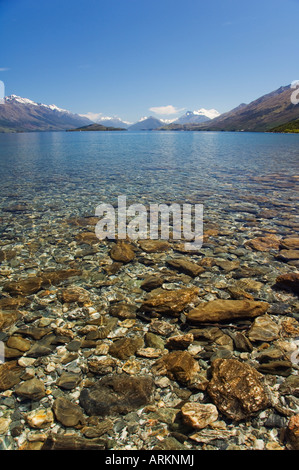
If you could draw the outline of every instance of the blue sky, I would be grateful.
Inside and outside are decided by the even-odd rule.
[[[214,108],[221,112],[228,111],[243,102],[249,102],[268,92],[299,79],[298,60],[298,34],[299,0],[135,0],[52,0],[47,2],[40,0],[0,0],[0,78],[5,84],[6,95],[14,94],[48,104],[53,104],[77,113],[101,113],[106,116],[116,115],[128,121],[135,121],[142,116],[149,115],[171,119],[187,110],[196,110],[200,108]]]

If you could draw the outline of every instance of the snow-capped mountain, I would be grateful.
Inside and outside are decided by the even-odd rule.
[[[148,117],[144,117],[129,127],[128,130],[138,131],[143,130],[153,130],[158,128],[162,126],[163,124],[162,120],[157,119],[152,116]]]
[[[176,124],[185,124],[200,123],[208,121],[217,117],[221,115],[220,114],[217,110],[213,109],[209,109],[209,110],[202,108],[201,109],[193,111],[188,111],[182,116],[173,122]]]
[[[30,99],[21,97],[16,95],[11,95],[4,98],[4,102],[0,106],[0,131],[5,132],[47,131],[53,131],[64,130],[90,124],[93,122],[89,119],[72,113],[53,104],[49,105],[36,102]]]

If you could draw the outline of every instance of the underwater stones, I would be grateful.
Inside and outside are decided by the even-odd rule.
[[[81,380],[81,375],[73,372],[64,371],[58,379],[57,378],[56,385],[59,387],[66,390],[71,390],[75,388],[79,383]]]
[[[116,317],[120,319],[132,319],[136,318],[136,306],[128,304],[123,302],[118,302],[120,303],[113,304],[110,306],[109,313],[111,316]]]
[[[54,420],[53,412],[49,409],[40,408],[35,410],[34,410],[26,414],[26,420],[30,427],[36,429],[42,429],[46,427],[48,427],[53,424]]]
[[[169,242],[165,240],[139,240],[138,244],[139,244],[140,248],[147,253],[159,253],[167,251],[171,248],[171,246]]]
[[[280,251],[277,257],[282,260],[286,262],[290,262],[299,260],[299,249],[293,250],[295,249],[284,249]]]
[[[3,391],[8,390],[21,381],[20,377],[23,371],[22,367],[18,365],[17,361],[9,361],[2,364],[0,364],[0,391]]]
[[[278,325],[273,321],[269,315],[262,316],[256,317],[248,333],[248,337],[250,341],[261,341],[270,342],[274,340],[279,338],[279,333],[280,329]]]
[[[295,272],[293,273],[289,273],[283,274],[279,276],[276,278],[276,282],[274,286],[276,288],[294,292],[295,293],[299,293],[299,272]]]
[[[299,414],[296,414],[291,417],[288,424],[286,431],[286,438],[287,444],[289,449],[294,450],[299,450]]]
[[[89,292],[85,289],[81,287],[77,286],[70,286],[68,287],[60,290],[57,294],[58,299],[63,303],[73,303],[75,302],[79,304],[79,305],[83,305],[90,304],[90,296]]]
[[[173,290],[162,290],[162,289],[152,292],[146,300],[145,299],[140,308],[141,311],[152,313],[164,314],[176,317],[183,311],[191,304],[197,300],[199,292],[199,288],[193,287],[191,288],[184,288]]]
[[[207,392],[220,412],[229,418],[238,421],[246,418],[265,408],[269,405],[269,399],[263,384],[261,380],[263,376],[248,364],[239,361],[235,359],[215,359],[212,364],[212,378],[207,387]]]
[[[106,448],[105,444],[102,439],[98,438],[91,439],[87,438],[83,438],[75,434],[68,435],[51,433],[47,438],[42,447],[41,450],[103,450]]]
[[[21,315],[19,312],[15,311],[0,311],[0,331],[2,331],[10,327],[16,323],[21,317]]]
[[[75,236],[76,241],[80,244],[87,244],[89,245],[98,244],[100,241],[97,237],[95,233],[96,232],[82,232]]]
[[[110,256],[114,261],[119,262],[126,263],[124,264],[131,262],[135,257],[135,252],[132,245],[130,243],[123,241],[117,241],[112,248],[110,252]]]
[[[253,318],[261,315],[265,313],[270,305],[266,302],[245,300],[234,300],[218,299],[203,303],[187,313],[187,319],[190,323],[213,322],[217,322],[227,320],[231,320],[243,318]]]
[[[193,402],[186,402],[181,409],[182,419],[185,424],[192,427],[196,429],[202,429],[206,427],[218,419],[218,411],[215,405],[211,404],[204,404]]]
[[[169,266],[179,271],[192,277],[195,277],[204,272],[204,268],[193,262],[184,258],[177,258],[173,259],[168,259],[167,262],[168,266]]]
[[[115,414],[126,414],[143,406],[149,403],[154,386],[153,378],[146,376],[138,376],[136,377],[124,374],[118,374],[106,376],[102,378],[92,387],[83,389],[80,395],[80,404],[88,415],[105,416]]]
[[[126,359],[135,354],[137,350],[143,347],[144,343],[142,338],[137,336],[135,337],[125,337],[117,340],[110,346],[109,350],[109,354],[119,359]]]
[[[272,250],[278,250],[280,245],[280,240],[277,236],[273,235],[269,235],[264,237],[259,237],[249,240],[245,242],[245,247],[248,247],[256,251],[260,251],[265,252]]]
[[[194,380],[196,376],[199,371],[199,366],[197,361],[186,351],[182,351],[178,350],[169,353],[163,356],[156,361],[152,368],[153,373],[160,375],[166,375],[170,380],[175,380],[184,385],[190,385]]]
[[[45,396],[46,392],[44,383],[40,380],[36,378],[32,378],[32,379],[24,381],[16,387],[15,392],[19,397],[29,399],[35,400],[39,400]]]
[[[297,237],[287,237],[289,238],[285,238],[280,241],[280,245],[282,249],[291,250],[299,250],[299,238]]]
[[[176,350],[187,349],[190,344],[194,341],[194,337],[192,333],[188,333],[184,335],[170,336],[166,342],[165,347],[166,348],[170,350]]]
[[[81,422],[83,425],[84,419],[83,412],[80,406],[64,397],[58,397],[55,401],[53,405],[53,411],[57,420],[64,426],[69,427],[77,426]]]
[[[5,284],[3,290],[10,293],[12,295],[18,295],[25,296],[34,294],[38,292],[41,288],[48,287],[51,285],[56,285],[65,280],[75,276],[79,276],[81,273],[81,271],[76,269],[70,269],[66,270],[61,270],[45,272],[38,276],[34,276],[19,280],[20,281],[10,281]]]
[[[163,277],[157,274],[153,274],[146,277],[140,286],[141,288],[142,289],[148,292],[154,289],[161,287],[164,281]]]

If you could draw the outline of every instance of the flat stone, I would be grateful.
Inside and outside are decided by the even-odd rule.
[[[39,409],[34,410],[26,414],[26,420],[30,427],[36,429],[42,429],[46,427],[48,427],[54,423],[54,416],[52,410],[50,409],[39,408]]]
[[[72,402],[64,397],[58,397],[55,401],[53,405],[53,411],[57,420],[64,426],[69,427],[73,427],[81,423],[83,424],[85,420],[84,419],[83,412],[80,406]]]
[[[96,375],[106,375],[111,373],[116,369],[117,365],[117,364],[116,360],[108,356],[101,356],[101,357],[90,359],[88,362],[88,367],[90,372]]]
[[[23,367],[19,366],[17,361],[10,361],[6,362],[2,363],[4,364],[0,364],[0,391],[4,391],[10,389],[21,381],[20,377],[23,371]]]
[[[266,391],[262,382],[262,375],[249,365],[234,359],[217,359],[212,362],[212,378],[207,387],[207,392],[220,412],[229,418],[238,421],[246,418],[265,408],[269,405],[269,400]]]
[[[75,388],[79,383],[81,380],[81,375],[73,372],[70,372],[64,371],[61,375],[56,382],[56,385],[63,389],[67,390],[71,390]]]
[[[184,288],[173,290],[166,290],[158,289],[158,293],[157,291],[152,292],[146,300],[141,304],[140,310],[146,312],[164,314],[176,317],[188,307],[198,299],[199,289],[195,287],[190,288]]]
[[[32,379],[24,381],[15,388],[15,393],[19,396],[23,398],[25,398],[33,400],[39,400],[45,396],[46,394],[44,383],[40,380],[36,378],[32,378]]]
[[[299,250],[299,238],[297,237],[288,237],[281,240],[280,243],[281,248],[289,250]]]
[[[128,337],[122,338],[116,341],[110,346],[109,350],[109,354],[119,359],[126,359],[135,354],[137,350],[144,346],[143,340],[141,337],[135,336],[137,337]]]
[[[135,257],[135,252],[131,244],[127,242],[123,241],[118,241],[112,248],[110,252],[110,257],[115,261],[125,263],[125,264],[131,262]]]
[[[94,387],[83,389],[80,395],[80,405],[84,408],[86,415],[91,415],[102,416],[116,414],[126,414],[148,404],[150,400],[154,385],[153,379],[148,376],[132,376],[125,374],[110,375],[103,377],[96,383]]]
[[[9,328],[17,322],[22,316],[19,311],[0,311],[0,331],[3,331]]]
[[[273,235],[269,235],[264,237],[259,237],[246,241],[244,245],[256,251],[260,251],[264,252],[272,250],[278,250],[280,245],[280,240],[277,236]]]
[[[263,315],[265,316],[260,316],[255,319],[251,327],[248,332],[248,337],[250,341],[272,341],[279,338],[279,333],[280,329],[278,325],[273,321],[269,315]]]
[[[166,342],[165,347],[170,350],[180,350],[187,349],[190,344],[194,341],[194,337],[192,333],[188,333],[184,335],[170,336]]]
[[[286,437],[287,445],[290,450],[299,450],[299,414],[296,414],[291,417],[288,424],[286,431]]]
[[[181,409],[182,417],[185,424],[192,427],[196,429],[202,429],[206,427],[218,419],[218,411],[215,405],[211,404],[202,404],[194,402],[187,402]]]
[[[159,253],[167,251],[171,248],[171,246],[169,242],[165,240],[140,240],[138,243],[141,249],[147,253]]]
[[[299,250],[295,250],[291,249],[286,250],[284,249],[279,252],[278,258],[288,262],[289,261],[299,260]]]
[[[291,375],[290,374],[280,386],[279,389],[280,394],[285,395],[292,395],[298,397],[299,397],[299,376]]]
[[[90,304],[90,293],[85,289],[81,287],[77,286],[70,286],[64,289],[63,289],[57,293],[57,296],[59,300],[63,303],[71,303],[75,302],[79,304],[80,305],[86,305],[86,306]]]
[[[277,375],[282,376],[286,376],[286,377],[290,375],[292,371],[292,365],[291,361],[287,360],[283,360],[277,361],[273,360],[268,363],[260,364],[257,368],[258,371],[264,374]]]
[[[111,316],[116,317],[120,319],[136,318],[136,311],[137,307],[123,302],[119,302],[110,306],[109,313]]]
[[[82,232],[75,236],[76,241],[80,244],[86,244],[91,245],[98,244],[100,241],[97,237],[95,233],[96,232]]]
[[[192,383],[195,379],[196,375],[199,371],[199,366],[197,361],[193,358],[189,352],[185,351],[173,351],[163,356],[157,360],[154,364],[152,368],[152,373],[159,375],[165,375],[172,380],[175,380],[184,385],[188,385]]]
[[[162,276],[154,274],[146,277],[140,286],[141,288],[142,289],[148,292],[154,289],[161,287],[164,281]]]
[[[187,313],[187,320],[192,323],[211,322],[215,322],[245,318],[253,318],[261,315],[265,313],[270,305],[266,302],[245,300],[228,300],[218,299],[200,304],[194,309]]]
[[[195,277],[204,272],[205,271],[203,267],[191,261],[184,258],[177,258],[175,259],[168,259],[167,262],[168,265],[173,268],[188,275],[188,276]]]
[[[71,435],[57,434],[51,433],[47,438],[42,447],[41,450],[103,450],[106,448],[105,443],[102,439],[98,438],[94,439],[82,438],[75,434]]]
[[[294,292],[295,293],[299,293],[299,272],[295,272],[293,273],[289,273],[283,274],[277,277],[276,280],[274,287],[285,290]]]

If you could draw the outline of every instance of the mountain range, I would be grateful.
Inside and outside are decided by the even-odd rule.
[[[0,105],[0,132],[60,131],[67,130],[126,130],[130,131],[151,130],[222,131],[271,132],[298,132],[299,105],[293,104],[291,97],[294,92],[292,85],[282,87],[255,100],[248,104],[243,103],[230,111],[222,114],[213,109],[207,110],[202,108],[197,111],[188,111],[177,119],[169,123],[152,116],[143,118],[132,124],[115,117],[99,117],[95,123],[99,125],[94,127],[95,122],[86,115],[75,114],[54,105],[47,105],[14,95],[6,97]]]
[[[41,131],[66,130],[70,128],[76,128],[80,126],[91,124],[90,120],[86,118],[57,107],[56,105],[48,105],[40,103],[37,103],[29,99],[20,97],[15,95],[12,95],[4,98],[4,102],[0,104],[0,132],[18,132]]]
[[[226,113],[222,114],[211,121],[198,124],[171,124],[167,126],[163,126],[160,130],[182,130],[205,131],[236,131],[259,132],[264,132],[271,131],[275,128],[277,133],[279,127],[299,119],[299,105],[293,104],[291,99],[294,89],[289,85],[283,86],[278,89],[259,98],[248,104],[243,103],[236,108]],[[283,127],[280,131],[283,132]]]

